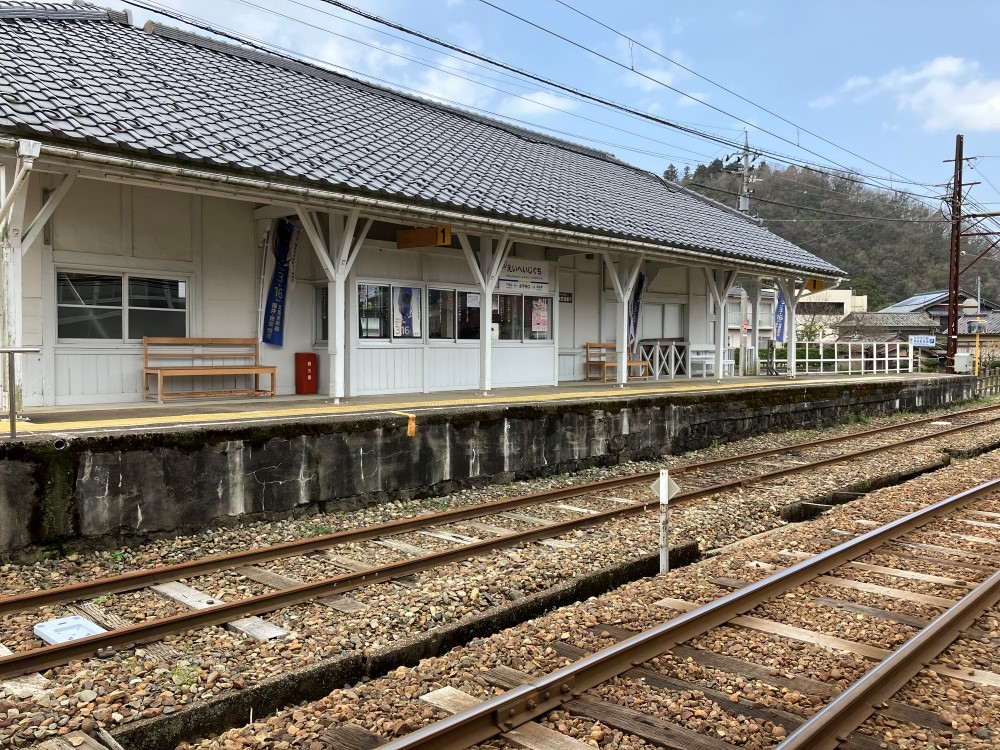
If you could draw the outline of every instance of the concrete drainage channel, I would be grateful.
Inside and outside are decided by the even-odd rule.
[[[406,640],[366,657],[359,653],[344,654],[303,669],[264,680],[258,685],[211,699],[175,714],[137,721],[114,732],[113,738],[128,750],[171,750],[179,744],[218,734],[288,706],[321,698],[335,689],[385,675],[400,666],[413,666],[423,659],[439,656],[476,638],[486,637],[539,616],[551,610],[597,596],[640,578],[656,575],[659,569],[659,555],[653,554],[610,568],[588,574]],[[893,473],[861,482],[846,489],[784,506],[778,511],[781,519],[790,523],[806,522],[817,517],[834,505],[845,504],[873,490],[896,485],[950,465],[952,453],[946,452],[942,459],[904,473]],[[702,556],[697,542],[690,542],[670,549],[671,569],[684,567],[700,560]],[[1000,443],[961,453],[963,457],[971,457],[1000,447]],[[724,550],[712,550],[708,554],[714,556]]]

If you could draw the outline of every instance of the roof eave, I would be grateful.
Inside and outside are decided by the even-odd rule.
[[[328,210],[349,210],[357,207],[377,216],[427,222],[448,220],[465,229],[493,233],[507,232],[524,240],[578,248],[591,252],[597,250],[644,252],[676,262],[702,266],[731,267],[751,275],[809,275],[813,278],[834,280],[847,277],[823,269],[776,264],[738,257],[724,251],[663,244],[631,238],[481,213],[442,204],[401,199],[395,196],[330,187],[320,189],[315,184],[250,176],[247,172],[224,171],[178,164],[48,143],[41,141],[42,145],[35,169],[78,174],[96,179],[138,183],[148,186],[205,193],[241,200],[305,206]],[[0,150],[15,151],[18,139],[0,136]]]

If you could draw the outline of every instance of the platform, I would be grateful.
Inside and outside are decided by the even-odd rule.
[[[557,386],[495,389],[486,396],[473,391],[448,391],[420,394],[356,397],[335,402],[327,396],[279,396],[275,398],[232,398],[185,400],[162,404],[142,402],[79,406],[29,407],[18,418],[17,439],[163,431],[196,427],[235,427],[257,424],[306,422],[362,414],[405,415],[440,409],[545,404],[678,394],[839,386],[858,382],[880,383],[955,377],[935,374],[843,375],[825,374],[797,376],[727,377],[720,381],[701,378],[630,382],[623,387],[616,383],[566,382]],[[8,440],[9,422],[4,417],[0,421],[0,442]]]
[[[0,558],[29,548],[97,545],[120,546],[158,535],[195,531],[244,520],[346,510],[382,502],[449,493],[466,487],[658,457],[767,432],[828,426],[854,418],[960,404],[976,397],[976,379],[970,376],[916,375],[836,375],[639,382],[621,388],[614,384],[568,383],[554,387],[497,390],[486,396],[466,391],[363,398],[333,404],[325,396],[221,400],[29,409],[15,439],[0,439]]]

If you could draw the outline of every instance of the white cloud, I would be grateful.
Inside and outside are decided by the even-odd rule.
[[[367,44],[341,38],[334,38],[321,43],[317,50],[306,52],[311,56],[337,67],[356,72],[361,75],[382,78],[386,77],[390,71],[405,68],[410,62],[394,53],[407,53],[406,47],[400,43],[384,44],[374,40],[365,40]]]
[[[513,117],[519,118],[544,116],[550,114],[555,114],[559,111],[570,111],[577,108],[578,103],[574,100],[544,91],[537,91],[518,97],[506,97],[500,105],[500,113]]]
[[[930,131],[942,131],[955,129],[989,131],[1000,130],[1000,79],[989,79],[982,72],[977,61],[951,56],[942,56],[934,59],[915,69],[898,68],[876,78],[861,76],[850,78],[834,93],[819,97],[808,104],[819,110],[846,102],[859,103],[878,97],[887,97],[894,101],[898,109],[913,113],[921,120],[924,128]]]
[[[463,47],[475,51],[479,51],[483,49],[485,45],[482,36],[473,24],[463,21],[450,24],[447,28],[448,33],[450,37]]]
[[[710,98],[710,94],[705,92],[689,91],[685,92],[687,96],[680,97],[676,100],[675,105],[682,108],[691,107],[704,102]]]
[[[447,104],[456,104],[485,109],[494,96],[492,92],[465,78],[461,78],[438,69],[426,69],[416,76],[407,78],[406,85],[428,98],[440,100]],[[459,74],[462,68],[469,67],[464,64],[442,58],[438,64],[446,64],[453,68],[459,68]]]

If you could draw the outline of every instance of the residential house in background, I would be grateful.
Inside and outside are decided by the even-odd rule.
[[[928,313],[923,311],[902,313],[882,311],[878,312],[852,312],[831,327],[837,332],[839,341],[892,342],[907,342],[910,335],[931,335],[936,332],[938,324]]]
[[[947,327],[948,309],[948,290],[920,293],[887,307],[878,312],[887,313],[908,313],[925,312],[935,321],[936,331],[945,331]],[[959,301],[960,315],[981,312],[986,313],[1000,310],[1000,304],[985,299],[981,299],[965,290],[959,289]]]

